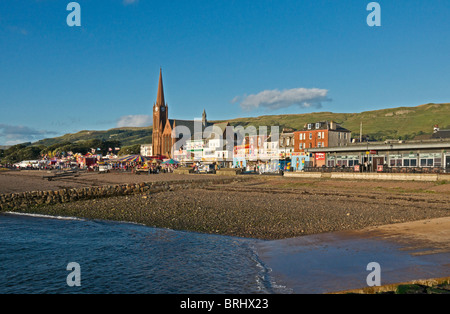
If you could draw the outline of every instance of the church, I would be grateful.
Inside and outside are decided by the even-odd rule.
[[[180,138],[172,137],[173,132],[177,126],[185,127],[193,137],[195,131],[199,131],[194,128],[195,123],[199,123],[200,121],[171,119],[168,118],[168,105],[165,101],[162,76],[162,70],[160,69],[159,79],[156,103],[153,106],[153,122],[152,145],[153,155],[158,156],[165,156],[168,158],[173,158],[173,148],[175,144]],[[215,125],[207,121],[206,115],[206,111],[204,110],[202,115],[201,126],[202,133],[206,128]]]

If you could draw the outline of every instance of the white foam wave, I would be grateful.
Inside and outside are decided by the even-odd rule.
[[[76,220],[83,221],[85,220],[80,218],[74,217],[57,216],[38,214],[28,213],[10,212],[5,212],[5,214],[15,215],[24,216],[34,217],[41,218],[53,219],[64,220]]]

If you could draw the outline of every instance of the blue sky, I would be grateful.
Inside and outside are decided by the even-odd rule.
[[[66,22],[68,0],[9,0],[0,2],[0,145],[29,141],[85,130],[103,130],[123,125],[145,125],[156,97],[159,69],[162,68],[166,100],[169,105],[169,118],[188,119],[200,118],[204,107],[210,120],[284,113],[304,113],[321,111],[344,112],[359,112],[399,106],[415,106],[430,102],[450,102],[450,5],[448,0],[401,0],[377,1],[381,7],[381,27],[369,27],[366,22],[368,0],[278,0],[221,0],[161,1],[139,0],[78,0],[81,7],[81,27],[69,27]]]

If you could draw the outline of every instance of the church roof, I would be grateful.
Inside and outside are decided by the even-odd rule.
[[[163,88],[162,73],[162,69],[160,69],[159,83],[158,86],[157,97],[156,104],[160,106],[165,105],[164,92]]]
[[[184,120],[172,119],[168,119],[168,121],[172,130],[176,127],[183,126],[188,128],[192,138],[195,134],[194,135],[195,130],[195,123],[198,123],[199,126],[201,126],[201,132],[203,132],[204,131],[206,127],[211,126],[214,124],[212,123],[206,122],[206,126],[205,124],[204,126],[201,120]]]

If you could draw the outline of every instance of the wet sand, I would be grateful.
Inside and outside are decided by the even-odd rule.
[[[365,228],[360,230],[339,232],[308,236],[260,243],[258,248],[261,258],[272,270],[272,274],[276,279],[277,283],[290,288],[293,293],[332,293],[352,290],[351,293],[363,293],[392,291],[397,283],[409,282],[418,280],[425,282],[432,278],[448,278],[450,274],[450,217],[446,217],[384,226]],[[380,265],[381,288],[375,287],[369,288],[366,281],[372,270],[368,271],[366,266],[373,261]]]

